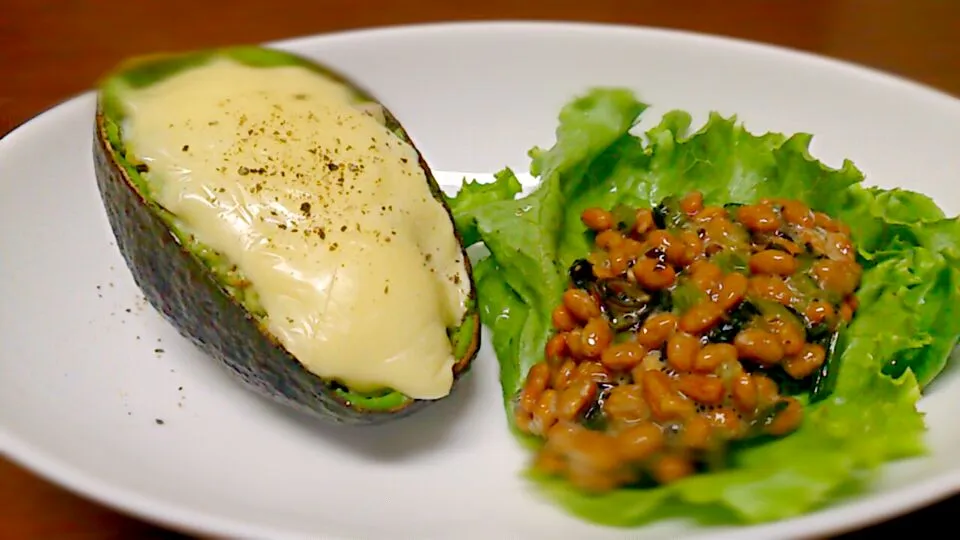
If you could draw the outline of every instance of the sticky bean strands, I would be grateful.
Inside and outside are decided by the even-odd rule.
[[[802,403],[782,391],[767,373],[779,372],[802,382],[815,379],[827,363],[828,349],[821,332],[831,332],[854,315],[861,271],[845,224],[792,200],[762,200],[750,205],[708,206],[696,191],[649,209],[587,208],[580,217],[594,241],[592,254],[570,267],[571,284],[550,315],[555,331],[544,349],[544,360],[531,367],[516,403],[516,427],[546,441],[533,465],[544,473],[560,475],[582,489],[597,493],[646,480],[665,484],[688,476],[717,456],[731,440],[759,435],[786,436],[803,423]]]

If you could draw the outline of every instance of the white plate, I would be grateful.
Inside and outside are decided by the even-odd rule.
[[[381,429],[344,429],[311,425],[242,390],[227,374],[185,341],[143,303],[115,247],[98,195],[91,167],[92,96],[87,93],[45,113],[0,140],[0,449],[14,460],[71,489],[151,520],[201,533],[250,538],[517,538],[624,538],[639,531],[596,527],[572,518],[537,497],[518,475],[527,457],[507,432],[492,351],[485,346],[459,394],[421,414]],[[751,130],[808,131],[816,134],[813,152],[834,165],[849,156],[865,171],[871,184],[907,186],[933,195],[951,215],[960,209],[956,176],[960,168],[960,102],[934,91],[870,71],[770,47],[675,32],[588,25],[509,23],[393,28],[285,41],[278,46],[329,62],[376,91],[402,119],[435,169],[492,172],[505,165],[526,171],[528,147],[551,144],[559,106],[591,85],[627,85],[656,107],[644,116],[655,118],[667,108],[682,107],[704,117],[709,109],[738,114]],[[875,521],[960,491],[960,400],[960,377],[948,373],[921,403],[928,413],[930,456],[890,466],[872,494],[799,519],[744,529],[694,529],[681,521],[642,528],[645,538],[672,538],[697,532],[739,539],[822,535]]]

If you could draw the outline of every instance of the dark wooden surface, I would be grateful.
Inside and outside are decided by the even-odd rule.
[[[615,0],[488,0],[480,2],[429,0],[410,2],[379,0],[274,0],[267,2],[168,0],[161,2],[123,2],[115,0],[0,0],[0,135],[64,99],[89,88],[99,75],[125,56],[162,50],[173,50],[269,40],[343,29],[433,21],[500,19],[541,19],[613,22],[686,29],[777,44],[853,61],[907,77],[960,96],[960,2],[941,0],[839,0],[771,1],[729,0],[722,2]],[[172,539],[180,536],[119,514],[71,494],[0,458],[0,539],[81,538],[88,539],[139,538]],[[960,513],[960,497],[844,537],[863,538],[921,530],[928,521],[945,520],[947,512]]]

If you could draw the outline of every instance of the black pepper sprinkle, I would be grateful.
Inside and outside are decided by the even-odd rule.
[[[139,173],[144,173],[149,172],[149,168],[147,164],[144,164],[140,163],[142,164],[138,164],[135,166],[135,170]]]
[[[250,173],[250,169],[245,166],[239,166],[237,171],[239,175],[244,176],[248,175]]]
[[[340,229],[341,232],[345,232],[347,230],[347,226],[346,225],[342,225]]]
[[[182,146],[182,150],[183,152],[187,152],[189,149],[189,145],[186,144]]]
[[[309,202],[303,202],[300,206],[300,210],[305,216],[309,217],[311,212],[311,206]]]
[[[157,418],[156,417],[155,422],[157,425],[163,425],[165,424],[164,420],[160,419],[161,418]]]

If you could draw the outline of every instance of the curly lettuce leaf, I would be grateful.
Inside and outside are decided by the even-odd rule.
[[[469,206],[469,220],[491,255],[476,266],[482,320],[492,331],[505,403],[508,412],[529,368],[540,359],[550,328],[550,311],[560,300],[570,262],[587,254],[590,242],[578,215],[588,206],[653,206],[664,197],[700,189],[708,204],[748,203],[767,196],[795,198],[850,224],[864,270],[858,314],[845,330],[836,353],[833,391],[827,399],[807,405],[803,427],[789,437],[735,449],[725,470],[698,475],[665,487],[621,489],[604,495],[586,495],[557,478],[528,474],[552,498],[576,515],[603,524],[628,526],[670,514],[715,519],[717,515],[748,523],[780,519],[808,512],[860,486],[884,461],[923,454],[925,424],[915,405],[923,388],[943,369],[960,334],[960,257],[960,220],[947,218],[931,198],[906,190],[863,187],[863,174],[847,159],[839,169],[830,168],[809,155],[810,134],[751,134],[735,118],[712,113],[704,126],[690,134],[691,116],[684,111],[670,111],[657,126],[638,137],[629,132],[647,107],[626,90],[597,89],[575,100],[561,111],[556,143],[550,150],[532,149],[531,173],[541,176],[541,185],[529,195],[515,200],[514,195]],[[468,200],[479,187],[468,185],[451,201]],[[513,429],[525,444],[536,443]]]
[[[474,211],[489,204],[505,200],[511,200],[522,191],[522,186],[512,169],[507,168],[495,173],[495,182],[481,183],[464,179],[456,197],[444,196],[454,217],[455,227],[460,234],[465,246],[476,244],[480,239]]]
[[[493,344],[499,358],[512,359],[501,366],[501,379],[505,399],[516,393],[528,368],[538,360],[551,329],[550,312],[566,286],[565,269],[560,257],[562,244],[559,232],[567,220],[565,209],[578,199],[578,184],[584,177],[583,169],[632,127],[646,106],[636,101],[630,92],[620,89],[599,89],[566,105],[560,113],[561,121],[557,131],[557,144],[549,150],[535,148],[530,151],[532,173],[542,178],[538,188],[526,197],[515,199],[511,188],[492,187],[487,190],[477,182],[468,182],[456,196],[448,199],[458,227],[465,239],[480,238],[493,255],[497,271],[484,280],[484,267],[478,264],[477,278],[478,296],[490,298],[489,302],[480,301],[484,324],[495,330],[499,317],[510,319],[508,330],[494,333]],[[507,169],[498,173],[495,184],[508,182],[513,173]],[[486,204],[474,205],[470,201],[486,198]],[[510,232],[498,230],[504,226],[512,227]]]

